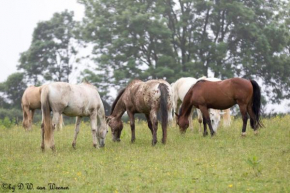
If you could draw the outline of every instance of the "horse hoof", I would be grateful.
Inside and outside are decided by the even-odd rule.
[[[51,149],[54,153],[55,151],[55,145],[53,145],[52,147],[51,145]]]
[[[135,141],[135,139],[131,139],[131,143],[134,143]]]
[[[202,134],[204,135],[203,136],[205,137],[209,134],[207,132]]]
[[[155,146],[157,142],[158,141],[152,141],[152,146]]]
[[[93,144],[93,147],[96,148],[97,148],[97,144]]]
[[[255,130],[254,133],[256,135],[260,134],[259,133],[258,130]]]
[[[76,149],[76,145],[77,144],[73,143],[72,144],[73,149]]]
[[[246,132],[242,132],[241,136],[244,137],[246,136]]]
[[[45,152],[45,150],[44,146],[41,146],[42,153],[43,152]]]

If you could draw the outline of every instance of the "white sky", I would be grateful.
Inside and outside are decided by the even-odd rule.
[[[32,38],[32,33],[38,22],[42,21],[46,21],[52,18],[54,12],[61,12],[66,9],[70,11],[74,11],[75,16],[74,19],[80,21],[84,14],[84,7],[75,0],[0,0],[0,82],[5,81],[9,75],[17,71],[16,66],[20,57],[20,53],[25,51],[29,48]],[[268,105],[267,110],[270,113],[274,108],[274,111],[284,112],[285,113],[290,111],[289,101],[285,101],[279,105]],[[70,77],[71,80],[76,78],[78,76],[78,72],[73,72],[71,75],[75,77]]]
[[[9,75],[17,71],[16,66],[20,57],[20,54],[28,49],[31,43],[32,38],[32,34],[38,22],[42,21],[46,21],[52,18],[53,14],[56,12],[61,12],[66,9],[70,11],[74,11],[75,16],[74,19],[80,21],[84,14],[84,7],[75,0],[0,0],[0,82],[5,81]]]

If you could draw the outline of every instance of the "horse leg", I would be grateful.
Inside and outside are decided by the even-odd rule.
[[[225,110],[225,114],[223,114],[223,126],[226,127],[230,126],[231,122],[230,109],[231,108],[229,108]]]
[[[152,123],[150,119],[150,116],[146,114],[147,115],[145,115],[147,120],[148,126],[148,128],[150,129],[152,136],[153,134],[153,132]]]
[[[152,123],[152,130],[153,130],[152,134],[153,136],[152,143],[153,147],[157,142],[157,136],[158,122],[156,112],[155,110],[151,110],[150,113],[150,119]]]
[[[179,114],[179,111],[181,103],[178,99],[176,102],[175,113]],[[178,116],[175,116],[175,120],[176,126],[177,127]]]
[[[97,119],[96,115],[91,115],[90,117],[90,121],[92,133],[93,141],[93,147],[95,147],[96,149],[97,145]]]
[[[247,105],[243,104],[241,104],[237,103],[239,104],[240,112],[242,116],[243,123],[242,132],[242,136],[246,136],[246,128],[248,119],[247,110]]]
[[[208,135],[207,129],[206,120],[204,116],[203,115],[202,123],[203,121],[204,130],[203,135],[204,137]]]
[[[32,124],[34,116],[35,110],[34,109],[32,110],[31,111],[29,122],[29,129],[33,128],[32,127]]]
[[[61,131],[62,129],[63,120],[63,116],[61,113],[59,116],[59,120],[57,126],[57,131]]]
[[[201,125],[203,122],[202,114],[200,110],[198,108],[197,110],[198,117],[199,127],[199,132],[201,132]]]
[[[53,112],[52,125],[52,135],[51,144],[51,148],[54,152],[55,148],[54,135],[54,132],[58,123],[59,119],[59,112]]]
[[[201,106],[200,109],[202,113],[203,117],[204,131],[204,136],[207,135],[206,130],[206,124],[208,124],[210,132],[211,132],[211,136],[215,135],[215,133],[212,127],[212,125],[210,120],[209,111],[208,113],[208,108],[204,106]]]
[[[25,129],[25,130],[29,130],[29,110],[27,106],[23,105],[22,109],[23,107],[23,120],[22,124]]]
[[[81,118],[83,117],[77,116],[76,119],[75,128],[75,132],[74,139],[72,143],[72,146],[75,150],[76,146],[76,142],[77,136],[79,132],[79,127],[81,122]]]
[[[132,143],[135,142],[135,123],[134,114],[131,112],[127,110],[127,114],[128,114],[130,120],[131,134],[131,141]]]

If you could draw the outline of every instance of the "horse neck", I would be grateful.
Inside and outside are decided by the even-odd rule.
[[[190,99],[192,97],[185,97],[182,103],[181,110],[182,108],[182,112],[181,112],[180,116],[184,116],[187,117],[189,116],[192,109],[192,105]]]
[[[123,103],[122,96],[118,101],[111,115],[112,116],[117,118],[121,118],[125,111],[126,111],[126,107],[124,101]]]

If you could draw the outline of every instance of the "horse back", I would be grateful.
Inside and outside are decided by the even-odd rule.
[[[97,90],[94,86],[84,83],[76,85],[62,82],[51,83],[48,87],[49,89],[49,98],[52,110],[54,111],[61,112],[69,116],[87,116],[101,107],[100,106],[101,100]]]
[[[161,94],[159,89],[158,86],[162,83],[166,85],[168,89],[169,97],[168,101],[170,101],[172,106],[172,91],[170,86],[169,83],[163,80],[150,80],[146,82],[138,81],[133,84],[129,84],[122,98],[125,104],[127,109],[133,111],[131,112],[140,113],[144,113],[146,114],[150,112],[150,110],[155,109],[153,108],[158,109],[160,105],[160,98]]]

